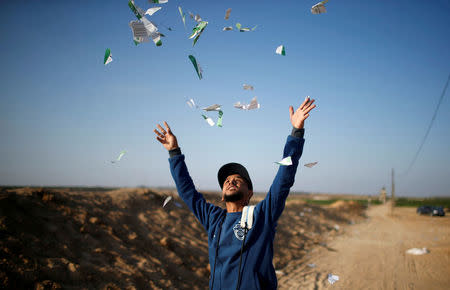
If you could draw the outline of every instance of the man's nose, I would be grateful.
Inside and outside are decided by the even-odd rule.
[[[230,182],[234,185],[237,185],[237,180],[233,180]]]

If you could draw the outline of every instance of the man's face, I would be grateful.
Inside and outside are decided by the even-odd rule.
[[[249,200],[252,195],[252,191],[248,189],[248,186],[245,180],[238,174],[234,174],[227,177],[223,185],[223,190],[222,188],[223,195],[222,200],[228,202],[234,202],[242,200]]]

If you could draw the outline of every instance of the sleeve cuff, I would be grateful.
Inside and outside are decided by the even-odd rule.
[[[169,149],[169,154],[170,158],[178,155],[181,155],[181,150],[179,146],[178,148],[170,150]]]
[[[305,130],[306,129],[302,128],[301,129],[293,127],[291,134],[291,136],[300,138],[304,138],[304,134]]]

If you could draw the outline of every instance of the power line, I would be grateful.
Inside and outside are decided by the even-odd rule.
[[[436,108],[433,116],[427,130],[417,151],[405,174],[406,175],[407,175],[413,166],[427,138],[432,126],[435,119],[437,115],[437,113],[441,104],[446,91],[449,84],[450,78],[450,73],[449,76],[445,85],[442,93],[439,100],[438,104]]]

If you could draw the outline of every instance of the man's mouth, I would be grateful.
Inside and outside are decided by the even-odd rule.
[[[226,189],[228,190],[235,189],[236,191],[237,187],[235,186],[230,186]]]

